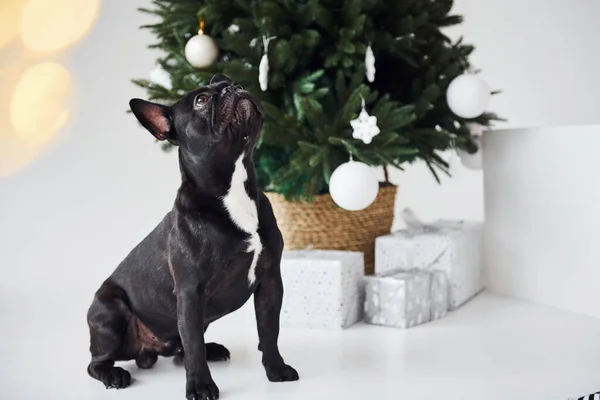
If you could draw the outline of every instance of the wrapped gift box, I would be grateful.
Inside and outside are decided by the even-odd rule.
[[[284,252],[281,265],[281,270],[284,287],[284,296],[281,317],[281,325],[285,327],[324,329],[344,329],[362,319],[364,303],[364,258],[363,253],[357,252],[314,250]]]
[[[407,272],[395,272],[367,277],[366,284],[365,319],[369,323],[405,329],[444,317],[448,309],[448,287],[445,273],[438,271],[411,271]]]
[[[454,310],[479,293],[483,288],[482,263],[482,224],[463,222],[441,222],[435,224],[396,232],[376,239],[375,272],[379,274],[391,271],[417,269],[424,271],[440,271],[445,273],[449,287],[449,298],[450,310]]]

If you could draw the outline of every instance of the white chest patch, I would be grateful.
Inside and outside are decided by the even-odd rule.
[[[250,198],[245,189],[245,183],[248,179],[248,175],[243,162],[244,153],[242,153],[235,163],[234,170],[231,180],[231,184],[227,193],[223,198],[223,203],[233,222],[243,231],[249,234],[250,238],[247,241],[248,246],[246,252],[253,252],[252,262],[248,274],[248,279],[250,284],[254,283],[256,279],[255,270],[262,249],[262,245],[258,231],[258,213],[255,201]]]

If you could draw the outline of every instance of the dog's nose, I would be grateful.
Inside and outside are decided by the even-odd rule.
[[[232,85],[225,87],[222,91],[222,95],[225,95],[234,92],[239,92],[243,90],[243,89],[240,85],[234,84],[236,85]]]

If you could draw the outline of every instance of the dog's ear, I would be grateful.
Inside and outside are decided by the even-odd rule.
[[[216,74],[211,78],[210,85],[218,83],[223,82],[233,83],[230,78],[223,74]]]
[[[132,99],[129,104],[132,111],[141,124],[159,140],[174,140],[174,133],[171,108],[166,106],[139,99]]]

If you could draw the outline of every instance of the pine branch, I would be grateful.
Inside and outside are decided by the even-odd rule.
[[[453,144],[464,149],[472,148],[472,139],[466,122],[476,122],[488,127],[501,118],[490,112],[469,121],[453,115],[446,102],[445,93],[451,81],[470,68],[469,58],[475,48],[461,40],[453,42],[442,32],[442,28],[462,23],[462,17],[451,14],[453,0],[420,1],[347,0],[153,0],[150,5],[139,10],[155,19],[143,26],[156,38],[150,47],[161,51],[158,63],[171,75],[172,89],[165,88],[146,79],[134,79],[134,83],[145,90],[149,99],[168,104],[176,102],[183,93],[194,90],[208,82],[213,73],[225,73],[260,98],[266,113],[262,135],[255,151],[257,178],[261,188],[284,194],[288,198],[308,198],[326,191],[332,171],[347,160],[350,152],[358,160],[374,166],[391,165],[398,168],[419,159],[424,160],[437,181],[439,171],[448,174],[448,164],[437,153],[450,149]],[[198,32],[198,16],[205,20],[205,33],[213,37],[220,49],[220,60],[205,70],[194,69],[186,60],[184,50],[187,39]],[[377,118],[380,134],[368,145],[353,138],[350,121],[359,115],[362,96],[365,100],[368,112]],[[263,92],[258,85],[258,67],[264,51],[260,38],[265,35],[278,37],[269,46],[269,90]],[[365,80],[365,51],[370,44],[375,54],[377,69],[375,83]],[[238,30],[229,30],[235,24]]]

